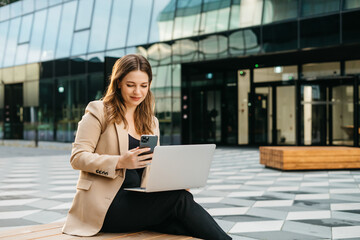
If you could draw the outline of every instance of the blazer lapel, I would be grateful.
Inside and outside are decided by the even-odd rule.
[[[125,154],[128,150],[128,134],[123,123],[117,124],[115,122],[115,126],[118,138],[119,148],[120,155]]]

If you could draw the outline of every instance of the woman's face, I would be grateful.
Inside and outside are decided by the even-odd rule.
[[[145,98],[148,92],[150,86],[149,81],[148,75],[144,72],[138,70],[136,71],[132,71],[127,74],[119,84],[119,86],[118,86],[121,90],[121,94],[124,100],[127,107],[135,107],[139,105]]]

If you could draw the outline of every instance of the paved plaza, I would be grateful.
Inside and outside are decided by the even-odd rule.
[[[201,204],[234,239],[299,239],[303,240],[312,239],[360,239],[360,170],[304,171],[295,171],[285,172],[265,167],[259,164],[259,151],[254,148],[224,148],[220,147],[216,150],[207,187],[200,189],[191,189],[196,201]],[[78,171],[72,169],[69,163],[70,151],[45,148],[13,147],[0,146],[0,230],[8,229],[21,226],[42,224],[64,220],[75,193]]]

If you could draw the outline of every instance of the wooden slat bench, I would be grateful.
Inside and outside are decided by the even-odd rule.
[[[260,163],[269,167],[285,170],[300,170],[323,169],[349,169],[360,168],[360,148],[350,147],[326,146],[322,147],[312,146],[262,146],[259,148],[260,152]]]
[[[53,240],[60,239],[58,240],[77,239],[85,239],[98,240],[100,239],[104,240],[117,239],[125,240],[129,239],[136,240],[168,240],[177,240],[198,239],[192,237],[164,234],[155,232],[145,231],[138,232],[120,233],[100,233],[95,236],[91,237],[79,237],[62,234],[61,230],[64,223],[52,223],[50,224],[40,225],[17,228],[0,232],[0,239],[5,240],[14,240],[33,239],[31,240],[39,239],[44,240],[49,239]]]

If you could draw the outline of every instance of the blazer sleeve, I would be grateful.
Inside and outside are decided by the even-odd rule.
[[[101,101],[95,101],[89,103],[81,120],[78,124],[78,127],[75,140],[73,144],[70,162],[73,169],[80,170],[91,173],[114,179],[118,176],[118,171],[116,171],[116,166],[120,155],[108,155],[95,153],[96,148],[102,131],[105,127],[106,122],[105,121],[103,102]]]

